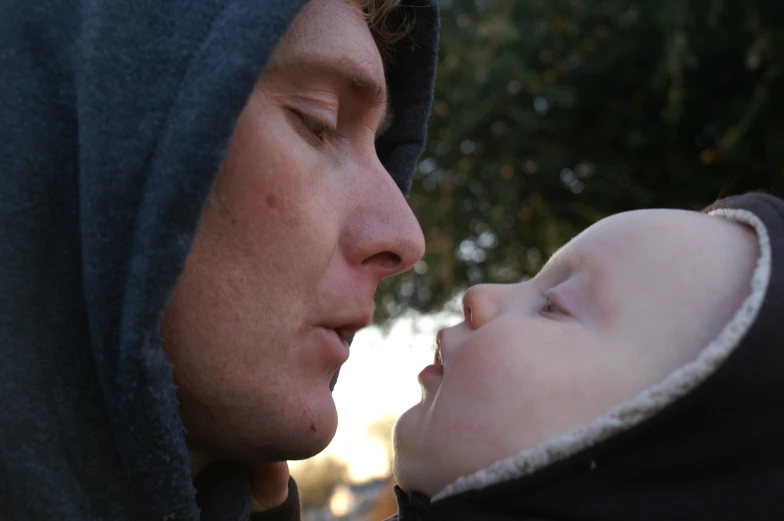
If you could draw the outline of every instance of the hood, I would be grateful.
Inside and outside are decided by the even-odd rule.
[[[200,214],[223,157],[236,120],[274,47],[305,0],[201,0],[133,1],[46,0],[35,2],[3,2],[0,20],[0,172],[0,429],[0,519],[53,519],[199,519],[170,364],[162,351],[158,322],[189,251]],[[438,26],[436,1],[408,0],[416,8],[416,28],[398,47],[387,77],[397,118],[377,143],[378,154],[402,190],[407,191],[416,159],[422,149],[432,97]],[[212,498],[209,519],[238,519],[225,504],[249,505],[248,475],[237,470],[242,487],[204,487],[198,497]]]
[[[784,508],[780,500],[784,485],[784,388],[781,384],[784,358],[784,201],[768,195],[750,194],[721,200],[705,212],[744,223],[756,231],[761,252],[744,302],[720,334],[696,359],[668,375],[664,380],[588,424],[512,456],[446,487],[425,508],[420,496],[400,494],[402,506],[412,512],[408,519],[491,520],[532,519],[554,521],[696,520],[781,519]]]

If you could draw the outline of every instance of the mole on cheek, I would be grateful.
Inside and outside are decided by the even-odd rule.
[[[277,205],[277,199],[274,194],[271,193],[266,196],[265,201],[267,205],[271,208],[275,208]]]

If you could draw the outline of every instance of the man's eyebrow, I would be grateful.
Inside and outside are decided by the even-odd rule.
[[[378,136],[388,129],[391,124],[392,115],[385,83],[376,78],[368,69],[352,57],[347,55],[339,57],[326,57],[300,56],[270,64],[269,73],[285,75],[290,74],[306,78],[319,77],[336,82],[349,91],[359,100],[370,108],[384,107],[384,114],[376,132]]]

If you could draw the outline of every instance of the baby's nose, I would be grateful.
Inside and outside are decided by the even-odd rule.
[[[467,291],[462,299],[464,319],[472,329],[477,329],[497,315],[505,299],[507,285],[499,284],[482,284],[470,287]]]

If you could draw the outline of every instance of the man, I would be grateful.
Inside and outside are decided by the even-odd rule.
[[[379,281],[408,268],[423,255],[423,236],[404,198],[416,156],[421,152],[432,95],[437,25],[435,2],[406,0],[401,8],[386,0],[174,0],[145,2],[6,2],[0,27],[0,114],[0,163],[5,181],[0,188],[0,353],[0,519],[249,519],[252,467],[255,511],[275,506],[282,499],[271,462],[311,456],[326,447],[337,426],[330,381],[348,355],[348,339],[371,320],[373,294]],[[389,35],[401,37],[386,47]]]

